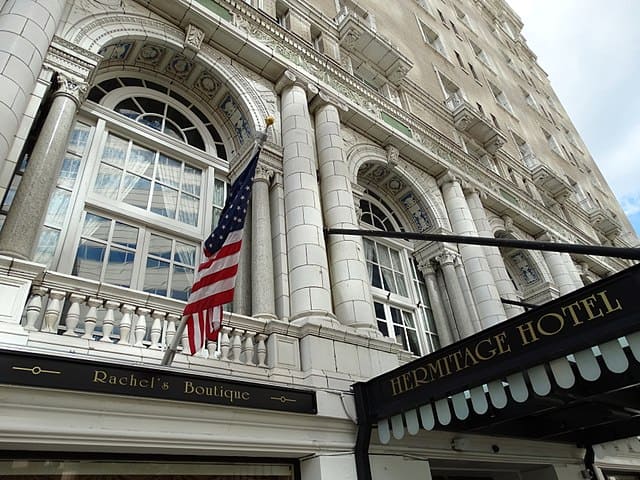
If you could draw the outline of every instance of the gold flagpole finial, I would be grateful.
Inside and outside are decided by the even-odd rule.
[[[275,120],[276,119],[272,116],[268,116],[265,118],[265,122],[266,126],[270,126],[274,124]]]

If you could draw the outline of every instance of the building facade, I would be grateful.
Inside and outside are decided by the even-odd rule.
[[[170,399],[133,392],[145,388],[131,376],[92,373],[95,390],[55,383],[39,385],[0,382],[5,406],[0,416],[0,474],[62,479],[61,475],[140,475],[157,478],[356,479],[353,451],[357,429],[351,386],[523,313],[523,304],[542,304],[631,266],[628,260],[587,255],[363,236],[325,235],[326,228],[432,233],[630,247],[637,245],[637,237],[520,32],[523,23],[503,0],[403,0],[390,9],[386,2],[343,0],[297,1],[281,0],[5,0],[0,7],[1,58],[0,205],[0,339],[2,351],[34,356],[32,362],[12,365],[35,378],[47,377],[41,355],[86,365],[156,368],[159,372],[296,389],[313,395],[316,413],[243,406],[239,403],[203,404],[201,398]],[[579,479],[584,468],[585,449],[563,444],[474,436],[471,449],[453,449],[451,432],[426,432],[384,445],[372,438],[371,455],[374,478]],[[263,129],[267,115],[275,117],[257,167],[233,305],[228,306],[219,340],[192,358],[179,353],[171,368],[160,369],[163,351],[173,338],[201,256],[201,244],[216,224],[230,184],[248,161],[255,133]],[[633,439],[595,448],[604,468],[620,478],[638,478],[640,443]],[[212,397],[185,376],[195,395]],[[132,392],[107,390],[116,383]]]

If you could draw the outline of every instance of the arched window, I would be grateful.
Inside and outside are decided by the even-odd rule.
[[[417,355],[423,355],[439,348],[438,339],[425,282],[413,259],[411,244],[404,241],[365,237],[364,241],[366,262],[372,289],[377,326],[383,335],[393,338],[406,349]],[[402,231],[401,223],[388,205],[378,196],[368,190],[360,203],[362,212],[361,221],[363,228],[387,231]]]
[[[169,86],[140,77],[122,75],[99,82],[92,88],[73,128],[67,151],[47,213],[36,254],[36,260],[60,271],[93,280],[183,300],[187,298],[201,254],[201,241],[209,234],[226,199],[226,150],[218,130],[202,109]]]

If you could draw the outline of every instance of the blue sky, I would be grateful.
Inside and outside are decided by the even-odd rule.
[[[553,87],[595,160],[637,231],[640,235],[640,95],[637,88],[640,83],[640,28],[636,25],[640,17],[640,0],[507,0],[523,21],[524,25],[523,33],[530,47],[538,57],[538,62],[547,73]]]

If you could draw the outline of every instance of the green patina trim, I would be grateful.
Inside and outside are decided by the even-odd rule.
[[[408,137],[412,137],[411,131],[409,127],[395,118],[383,111],[381,113],[381,117],[383,121],[392,127],[408,136]]]
[[[219,4],[214,0],[195,0],[199,3],[205,7],[225,20],[231,22],[233,18],[231,13],[226,9]]]
[[[514,204],[518,205],[519,203],[517,198],[510,193],[504,190],[500,189],[500,192],[503,198]]]

